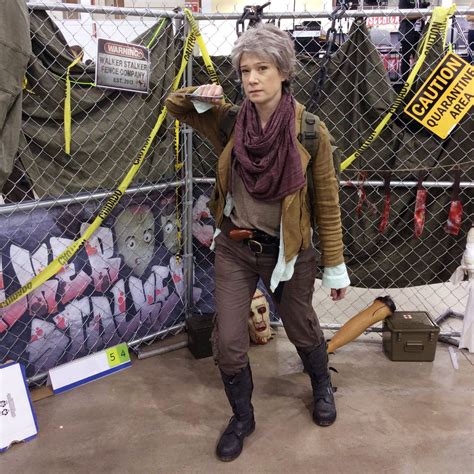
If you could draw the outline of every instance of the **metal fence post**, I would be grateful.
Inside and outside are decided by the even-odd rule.
[[[191,315],[193,308],[193,276],[194,272],[193,255],[192,217],[193,205],[193,129],[185,124],[183,136],[184,140],[183,146],[184,156],[185,182],[184,198],[183,202],[184,214],[184,227],[183,231],[184,245],[184,269],[185,291],[185,317],[187,318]],[[191,53],[185,74],[185,85],[192,85],[193,79],[193,53]],[[186,23],[185,33],[189,32],[189,25]]]

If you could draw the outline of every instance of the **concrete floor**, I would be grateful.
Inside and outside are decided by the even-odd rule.
[[[310,415],[311,395],[309,380],[304,374],[294,349],[281,329],[269,345],[253,347],[250,353],[255,382],[254,401],[257,424],[256,432],[246,440],[243,454],[232,463],[222,463],[214,457],[215,443],[230,414],[218,374],[211,358],[197,360],[185,349],[142,360],[134,360],[132,368],[67,392],[34,403],[40,431],[37,438],[29,443],[16,445],[0,456],[0,473],[23,473],[281,473],[474,473],[473,357],[464,351],[459,353],[459,371],[453,368],[447,346],[439,343],[434,363],[392,362],[382,352],[380,338],[350,343],[331,357],[331,364],[340,371],[333,379],[338,388],[336,396],[338,419],[332,427],[320,428],[313,423]]]

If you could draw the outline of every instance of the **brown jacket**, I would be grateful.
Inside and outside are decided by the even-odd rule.
[[[344,263],[341,221],[338,192],[339,188],[334,168],[330,135],[325,125],[321,122],[319,145],[316,159],[311,161],[311,171],[313,175],[314,197],[313,210],[321,247],[322,265],[331,267]],[[183,92],[192,93],[196,87],[182,89],[168,96],[166,103],[169,112],[177,119],[189,125],[210,141],[219,157],[216,175],[216,184],[213,197],[208,204],[213,214],[218,228],[221,224],[224,216],[223,212],[230,182],[231,164],[231,153],[234,146],[234,135],[223,147],[220,126],[232,105],[228,103],[216,106],[202,114],[198,114],[190,100],[184,97]],[[302,250],[311,246],[311,220],[307,186],[283,198],[282,205],[283,238],[285,249],[285,258],[287,263]],[[307,171],[310,155],[300,142],[297,143],[303,170]],[[295,128],[297,136],[301,128],[301,119],[304,106],[297,102]]]

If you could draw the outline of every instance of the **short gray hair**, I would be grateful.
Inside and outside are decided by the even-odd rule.
[[[254,54],[263,59],[268,59],[275,64],[281,74],[287,78],[283,83],[283,91],[288,93],[291,89],[291,83],[295,76],[296,64],[297,63],[293,41],[287,32],[281,30],[272,24],[265,24],[259,23],[254,27],[247,29],[237,40],[234,45],[231,55],[232,64],[240,79],[240,64],[242,53]]]

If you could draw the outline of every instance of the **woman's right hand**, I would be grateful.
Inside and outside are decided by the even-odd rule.
[[[193,95],[197,95],[201,96],[201,100],[208,103],[217,104],[221,103],[223,96],[223,90],[222,86],[214,84],[205,84],[207,85],[202,85],[198,87],[195,91]]]

